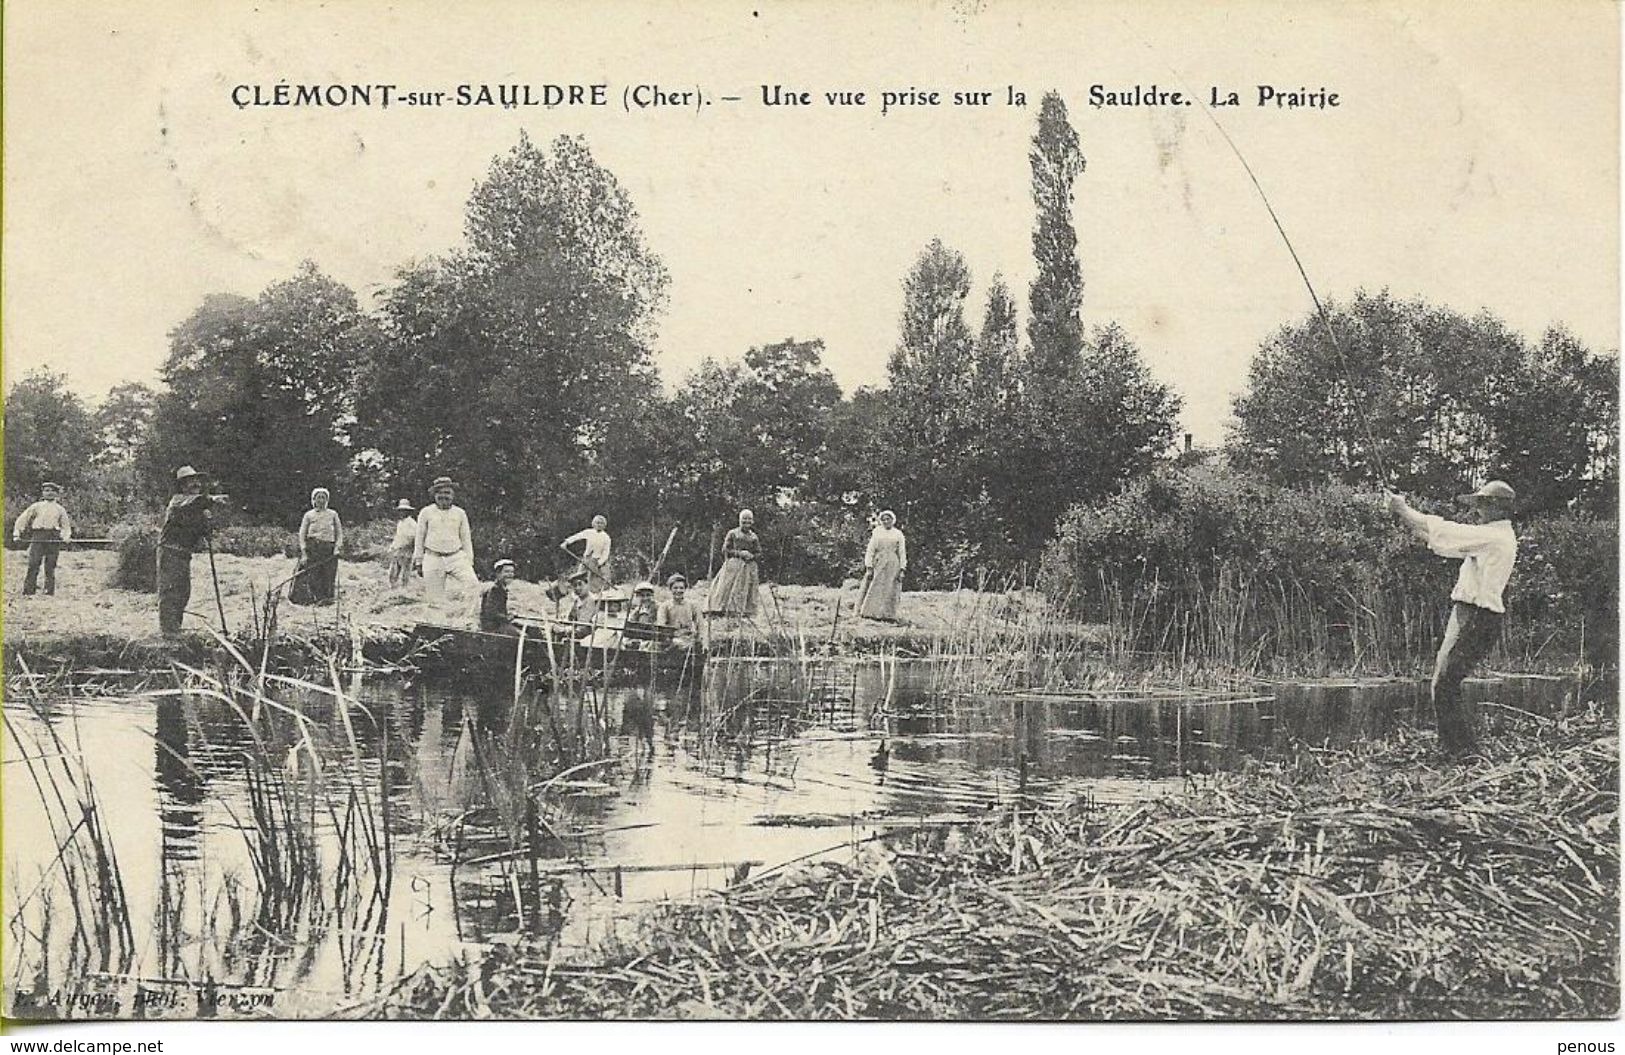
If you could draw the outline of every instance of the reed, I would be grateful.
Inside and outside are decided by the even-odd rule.
[[[634,948],[611,942],[569,963],[522,950],[495,949],[480,962],[425,967],[349,1013],[362,1016],[475,1018],[984,1019],[1564,1018],[1612,1015],[1619,993],[1617,726],[1610,707],[1560,721],[1507,713],[1488,757],[1465,767],[1436,768],[1421,741],[1405,737],[1339,754],[1308,750],[1159,799],[1105,812],[1084,802],[1063,808],[1011,812],[962,828],[907,832],[871,841],[849,856],[764,873],[702,901],[661,906],[644,919]]]

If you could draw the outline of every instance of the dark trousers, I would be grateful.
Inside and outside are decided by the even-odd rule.
[[[1500,636],[1503,618],[1501,614],[1465,602],[1455,602],[1437,658],[1432,684],[1432,694],[1441,747],[1447,752],[1460,753],[1472,749],[1474,736],[1462,702],[1462,683],[1491,650]]]
[[[181,631],[182,620],[191,592],[191,551],[160,545],[158,549],[157,573],[160,630],[167,635],[177,634]]]
[[[60,551],[63,545],[55,531],[49,532],[49,537],[43,537],[46,533],[42,531],[32,536],[28,550],[29,560],[23,590],[23,594],[35,594],[38,589],[39,574],[42,568],[44,573],[44,590],[47,595],[54,594],[56,583],[55,575]]]

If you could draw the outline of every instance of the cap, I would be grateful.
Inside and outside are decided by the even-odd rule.
[[[653,583],[646,580],[637,583],[633,590],[634,594],[646,592],[652,593],[656,590]]]
[[[510,559],[500,559],[493,563],[493,572],[499,571],[504,567],[516,569],[516,565],[514,561]]]
[[[1499,480],[1493,480],[1486,483],[1474,492],[1458,496],[1459,501],[1470,502],[1486,499],[1498,500],[1510,503],[1516,502],[1517,496],[1515,490],[1506,482]]]
[[[189,478],[198,476],[199,474],[191,465],[184,465],[176,471],[175,476],[177,482]]]
[[[48,490],[62,491],[63,489],[60,484],[53,481],[46,481],[41,484],[41,491]]]
[[[402,497],[398,502],[395,508],[398,511],[414,511],[414,505],[407,499]]]
[[[674,573],[668,578],[667,583],[668,588],[675,586],[676,584],[681,583],[686,586],[687,582],[686,577],[680,573]]]
[[[431,493],[438,491],[444,488],[455,489],[456,487],[455,481],[450,476],[440,476],[435,479],[430,489]]]

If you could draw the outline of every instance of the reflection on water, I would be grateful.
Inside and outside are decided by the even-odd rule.
[[[628,905],[715,888],[800,857],[841,850],[899,823],[954,823],[1006,804],[1057,803],[1079,795],[1110,803],[1163,792],[1189,775],[1222,771],[1298,742],[1339,747],[1425,715],[1426,687],[1416,683],[1278,685],[1267,691],[1211,697],[1135,693],[974,695],[945,691],[941,670],[926,662],[713,662],[700,686],[644,685],[543,696],[533,691],[359,680],[345,687],[357,704],[346,711],[318,692],[288,691],[258,716],[201,695],[46,701],[37,711],[7,701],[7,719],[34,751],[47,720],[60,731],[95,782],[134,920],[136,956],[109,974],[205,992],[181,1014],[314,1014],[374,991],[410,968],[498,940],[559,940],[567,953],[625,925]],[[17,837],[48,830],[26,771],[8,763],[4,773],[7,881],[16,892],[46,881],[55,850],[51,839]],[[1469,696],[1547,713],[1566,704],[1572,683],[1534,677],[1471,682]],[[273,904],[260,894],[267,869],[314,869],[317,876]],[[282,825],[283,838],[267,846],[265,825]],[[275,760],[272,783],[255,758]]]

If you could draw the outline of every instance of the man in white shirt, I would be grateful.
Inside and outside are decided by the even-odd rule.
[[[590,578],[590,588],[596,591],[606,589],[611,584],[608,575],[608,565],[611,547],[611,538],[607,532],[607,518],[602,515],[595,515],[592,521],[592,526],[569,536],[561,544],[561,548],[575,556]],[[576,542],[584,543],[581,554],[577,555],[569,547]]]
[[[46,482],[41,486],[42,498],[27,507],[14,523],[14,538],[18,541],[27,540],[29,557],[23,592],[26,596],[37,593],[40,570],[44,570],[44,590],[47,595],[55,595],[55,576],[59,553],[63,545],[72,539],[72,528],[69,516],[58,500],[63,490],[56,482]]]
[[[1500,634],[1505,610],[1503,596],[1516,559],[1517,541],[1510,519],[1516,500],[1515,490],[1503,481],[1490,481],[1471,495],[1459,496],[1472,510],[1472,523],[1459,523],[1415,511],[1399,495],[1387,495],[1389,509],[1438,555],[1463,561],[1451,598],[1452,610],[1436,660],[1431,690],[1442,749],[1451,754],[1465,754],[1473,748],[1473,733],[1461,704],[1461,684],[1476,665],[1491,651]]]
[[[434,504],[424,507],[417,519],[417,531],[414,552],[414,564],[422,571],[428,599],[439,601],[445,599],[447,582],[454,580],[459,584],[459,592],[476,588],[479,584],[474,571],[474,558],[469,523],[464,509],[453,504],[455,485],[451,478],[443,476],[436,479],[431,489]]]
[[[408,499],[402,497],[396,506],[397,524],[388,555],[388,582],[390,586],[407,586],[415,558],[417,523],[414,508]]]

